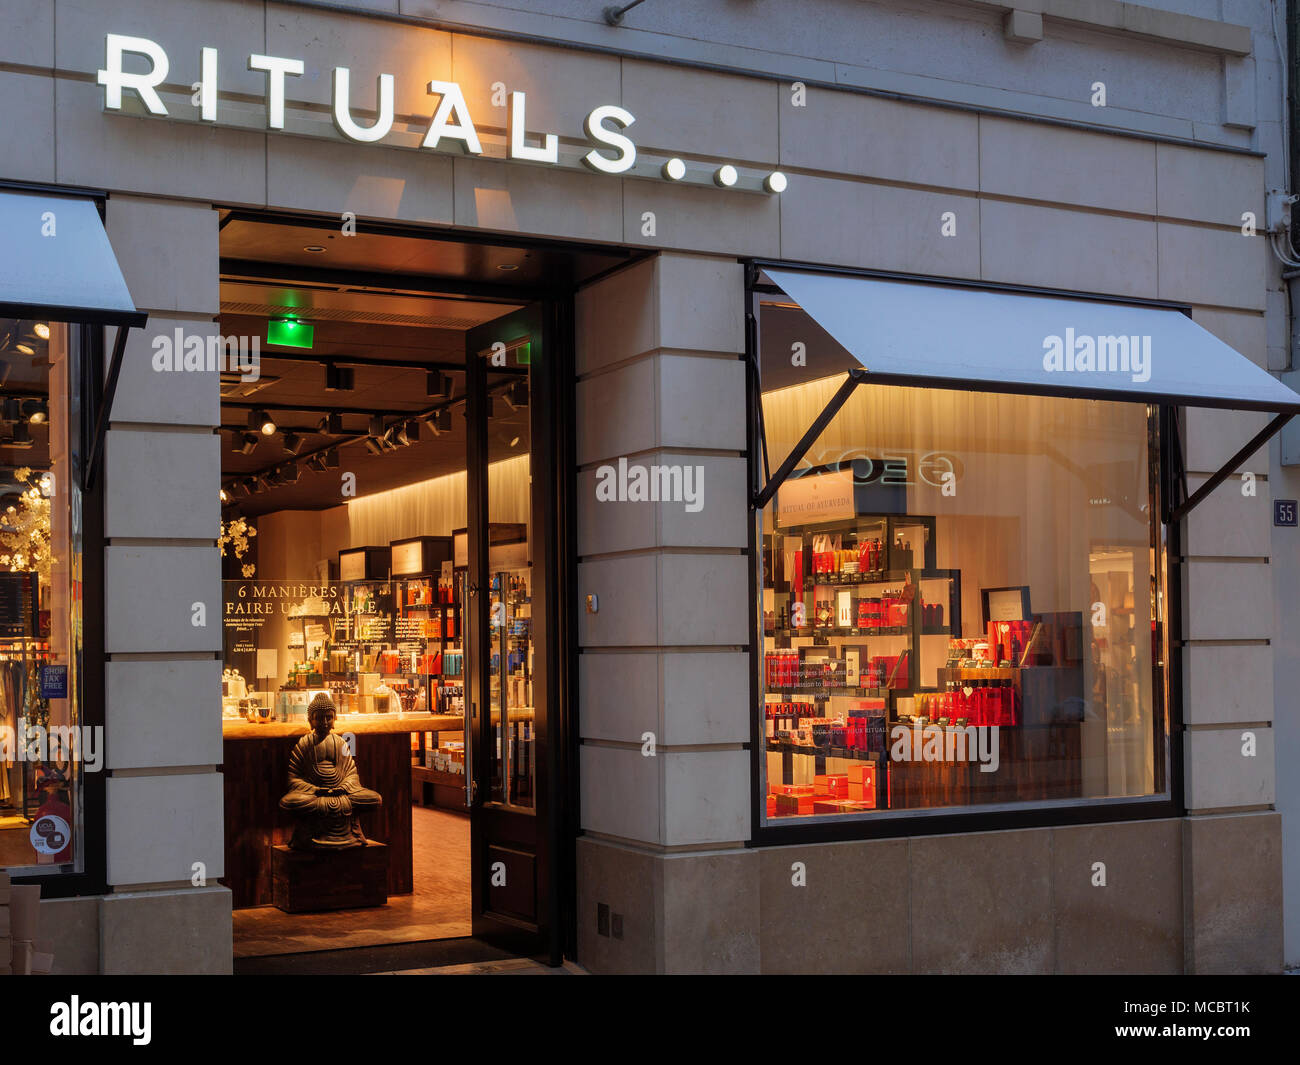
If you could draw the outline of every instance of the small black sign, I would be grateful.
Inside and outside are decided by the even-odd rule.
[[[1284,527],[1297,527],[1297,501],[1293,499],[1274,499],[1274,525]]]
[[[36,633],[36,600],[33,595],[36,574],[27,572],[0,573],[0,637],[33,637]]]

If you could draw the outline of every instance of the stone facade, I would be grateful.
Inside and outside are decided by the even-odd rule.
[[[1266,0],[878,5],[839,0],[807,5],[641,5],[617,31],[599,21],[599,4],[400,0],[325,7],[246,0],[132,0],[110,11],[92,0],[0,0],[1,178],[107,190],[107,229],[148,328],[129,345],[107,450],[106,566],[109,896],[46,904],[75,912],[57,956],[69,969],[229,969],[229,893],[191,886],[196,862],[215,886],[222,864],[221,746],[209,695],[218,685],[218,383],[201,373],[159,380],[147,363],[155,330],[212,331],[218,308],[217,207],[287,209],[659,249],[663,253],[603,279],[577,294],[578,593],[599,593],[601,612],[579,619],[582,822],[578,875],[579,961],[598,971],[1276,971],[1281,965],[1283,840],[1299,841],[1300,785],[1276,780],[1273,761],[1300,755],[1300,727],[1284,693],[1300,688],[1300,648],[1293,646],[1294,541],[1268,524],[1272,495],[1300,497],[1300,472],[1279,466],[1277,443],[1246,462],[1260,484],[1253,498],[1229,481],[1189,519],[1185,540],[1185,819],[769,849],[750,849],[749,580],[742,265],[747,256],[1186,302],[1198,322],[1262,367],[1288,369],[1287,305],[1279,268],[1263,236],[1243,236],[1243,214],[1264,220],[1265,188],[1282,186],[1281,73]],[[764,196],[346,143],[326,131],[304,136],[107,114],[95,78],[108,32],[149,36],[172,56],[171,100],[188,95],[202,45],[220,48],[222,89],[262,97],[266,79],[243,65],[251,51],[304,57],[310,76],[288,79],[288,111],[319,126],[332,66],[346,62],[361,85],[383,71],[397,74],[399,114],[428,118],[428,77],[460,81],[481,127],[500,134],[505,112],[490,103],[492,82],[526,90],[536,125],[578,138],[582,114],[599,101],[631,109],[639,149],[789,173],[784,195]],[[697,515],[662,505],[652,522],[622,506],[591,507],[595,469],[619,455],[703,465],[712,503]],[[1188,411],[1185,442],[1191,488],[1239,448],[1265,416]],[[1114,855],[1116,889],[1100,905],[1078,887],[1078,864],[1098,848]],[[847,880],[879,893],[892,922],[844,921]],[[1300,844],[1288,847],[1289,961],[1300,962]],[[812,928],[795,922],[787,888],[793,860],[815,869],[803,906],[824,917]],[[594,935],[597,901],[626,915],[622,941]],[[966,921],[971,935],[958,947],[943,923]],[[189,625],[192,603],[208,604],[208,627]],[[977,889],[958,906],[949,891],[958,878]],[[640,757],[644,732],[656,733],[658,757]],[[155,934],[149,956],[132,937],[146,926]],[[1254,758],[1239,754],[1245,729],[1258,739]],[[941,235],[942,213],[955,214],[956,235]]]

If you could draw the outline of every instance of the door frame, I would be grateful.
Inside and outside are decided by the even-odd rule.
[[[466,705],[468,717],[467,784],[477,782],[477,792],[470,803],[472,923],[474,935],[517,953],[541,957],[558,966],[566,953],[573,954],[577,934],[571,919],[576,907],[574,853],[576,779],[574,677],[576,622],[573,600],[576,586],[574,517],[573,350],[573,292],[555,293],[501,318],[534,318],[534,356],[529,371],[531,612],[534,666],[533,701],[540,712],[534,720],[535,784],[533,814],[512,810],[490,801],[490,660],[489,595],[488,423],[481,332],[493,322],[466,332],[468,591],[477,584],[480,594],[467,593],[465,638],[469,680]],[[535,864],[535,922],[529,922],[491,911],[488,845],[531,850]]]

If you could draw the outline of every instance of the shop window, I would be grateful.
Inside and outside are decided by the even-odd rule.
[[[66,326],[42,321],[0,319],[0,870],[33,874],[79,871],[82,865],[81,802],[82,771],[97,770],[104,750],[95,730],[81,728],[82,632],[82,543],[79,442],[80,411],[73,383],[79,380]]]
[[[865,384],[852,392],[757,517],[761,556],[760,775],[767,824],[1135,799],[1167,795],[1167,749],[1163,707],[1159,524],[1154,524],[1154,413],[1146,404]],[[774,470],[791,454],[845,379],[849,357],[789,306],[764,309],[761,417],[768,464]],[[788,337],[812,339],[792,365]]]

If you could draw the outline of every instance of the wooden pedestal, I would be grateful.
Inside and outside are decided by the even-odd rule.
[[[365,846],[332,851],[295,851],[284,845],[274,846],[272,854],[273,905],[284,912],[294,913],[382,906],[387,904],[388,848],[383,844],[368,840]]]

